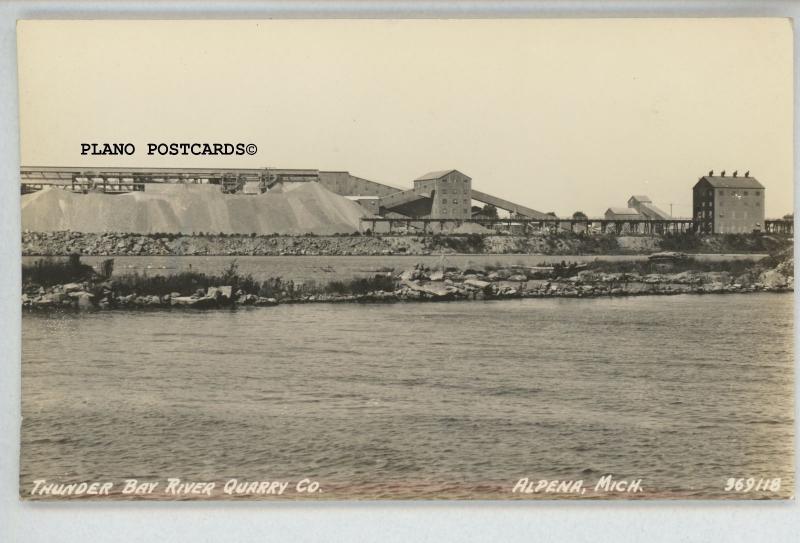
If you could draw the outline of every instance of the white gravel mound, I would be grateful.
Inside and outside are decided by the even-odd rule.
[[[162,233],[295,234],[318,234],[351,233],[358,230],[360,218],[369,214],[360,205],[327,190],[317,183],[309,182],[288,190],[255,195],[226,195],[221,192],[218,186],[181,184],[147,185],[146,191],[115,195],[100,193],[76,194],[57,188],[50,188],[22,196],[22,230],[43,232],[68,230],[89,233],[115,232],[146,233]]]

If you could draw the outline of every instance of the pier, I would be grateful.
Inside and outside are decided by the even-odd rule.
[[[515,218],[445,219],[394,218],[366,217],[361,219],[363,231],[365,224],[374,233],[378,225],[387,225],[389,233],[393,233],[396,228],[415,229],[423,233],[433,233],[435,224],[441,232],[446,226],[457,228],[465,224],[476,224],[486,228],[516,231],[520,233],[569,231],[574,232],[602,233],[659,234],[689,232],[696,231],[693,219],[676,219],[654,220],[638,219],[624,220],[602,219],[562,219],[558,218],[544,219]]]

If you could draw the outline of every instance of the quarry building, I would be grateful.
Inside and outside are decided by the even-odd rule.
[[[560,218],[475,189],[472,177],[457,169],[436,170],[418,176],[405,188],[360,177],[347,172],[310,169],[260,168],[22,167],[20,171],[23,208],[30,207],[25,224],[29,229],[90,231],[101,230],[103,220],[119,229],[115,219],[125,216],[129,222],[145,221],[135,228],[159,232],[288,233],[342,233],[389,228],[398,225],[408,231],[439,231],[463,228],[476,232],[485,227],[544,231],[561,229],[598,232],[610,230],[618,232],[659,233],[690,230],[710,234],[745,233],[755,231],[787,233],[793,231],[791,219],[765,220],[765,188],[748,172],[702,176],[693,187],[693,217],[676,219],[661,209],[645,194],[633,194],[627,201],[627,207],[609,207],[602,218],[576,217]],[[54,187],[59,195],[41,195]],[[499,217],[496,210],[504,210],[508,215]],[[101,222],[91,224],[88,218],[95,217]],[[96,207],[84,209],[91,202]]]
[[[251,169],[175,168],[116,168],[22,167],[21,172],[23,194],[54,185],[76,192],[99,191],[107,193],[123,193],[144,191],[148,183],[218,184],[222,192],[229,194],[262,194],[287,184],[315,183],[327,190],[357,203],[372,215],[389,218],[407,219],[468,220],[472,219],[472,205],[474,201],[507,211],[511,216],[530,219],[550,219],[547,214],[508,200],[472,189],[472,178],[456,169],[439,170],[426,173],[413,180],[411,189],[406,189],[356,176],[347,171],[325,171],[313,169],[287,169],[273,168]]]
[[[747,172],[741,177],[736,171],[728,177],[723,170],[718,176],[712,170],[708,175],[701,177],[693,188],[693,218],[698,231],[704,233],[745,233],[764,229],[765,225],[765,187]]]
[[[413,180],[413,188],[403,189],[353,176],[348,172],[319,172],[319,181],[326,189],[356,201],[376,215],[389,218],[406,218],[452,220],[468,220],[472,218],[472,202],[475,201],[504,210],[516,217],[535,219],[549,218],[547,214],[508,200],[472,189],[472,178],[456,169],[430,171]]]
[[[672,220],[671,215],[665,212],[653,204],[652,200],[647,195],[632,195],[627,202],[627,207],[611,207],[607,209],[604,215],[606,219],[611,220]]]

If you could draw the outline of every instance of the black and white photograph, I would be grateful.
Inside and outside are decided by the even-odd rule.
[[[21,395],[19,499],[27,501],[698,500],[794,500],[795,477],[793,28],[789,18],[647,18],[643,19],[231,20],[20,20],[17,24],[21,232]]]

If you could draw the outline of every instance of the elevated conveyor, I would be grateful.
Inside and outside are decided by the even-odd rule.
[[[512,202],[498,197],[493,196],[483,192],[472,189],[471,193],[472,199],[485,204],[490,204],[497,208],[529,218],[536,219],[552,219],[552,217],[544,213]]]

